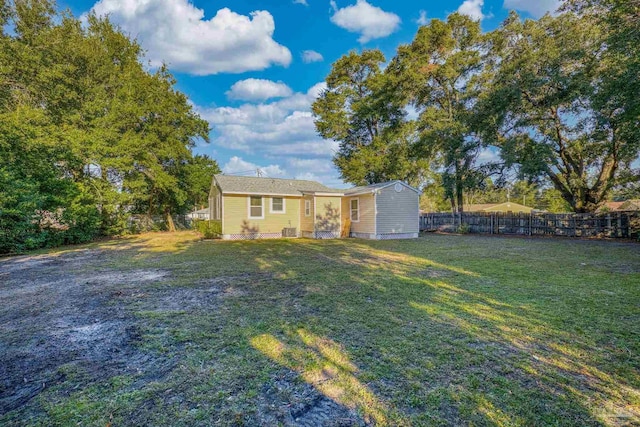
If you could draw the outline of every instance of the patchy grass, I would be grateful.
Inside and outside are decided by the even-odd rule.
[[[108,241],[58,252],[0,260],[0,425],[365,425],[637,425],[640,417],[640,245],[627,243],[431,235],[412,241],[308,240],[232,242],[202,241],[189,232]]]

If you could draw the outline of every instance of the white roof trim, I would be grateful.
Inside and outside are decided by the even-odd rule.
[[[376,188],[375,190],[380,190],[388,187],[397,183],[399,183],[406,187],[406,188],[410,189],[419,194],[420,193],[419,190],[418,190],[411,186],[400,180],[394,180],[396,181],[391,181],[389,182],[385,185],[381,187]]]
[[[375,191],[374,189],[370,189],[368,190],[362,191],[355,193],[347,193],[346,196],[350,196],[348,197],[355,196],[368,194],[372,194],[376,192]]]
[[[327,196],[329,197],[333,196],[340,197],[344,196],[344,193],[334,193],[322,192],[302,191],[302,194],[307,195],[311,195],[323,197]]]
[[[402,181],[398,180],[393,180],[395,181],[390,181],[385,184],[385,185],[371,189],[367,189],[359,192],[357,193],[350,193],[346,192],[345,194],[349,196],[355,195],[359,195],[371,193],[375,193],[379,191],[397,183],[401,184],[407,188],[412,190],[418,194],[420,194],[419,190],[409,185]]]

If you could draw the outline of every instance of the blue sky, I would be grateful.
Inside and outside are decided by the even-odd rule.
[[[515,9],[524,16],[535,18],[558,7],[560,0],[309,0],[227,1],[175,0],[65,0],[58,3],[61,8],[69,8],[77,16],[92,10],[101,15],[107,15],[125,31],[139,40],[152,67],[165,61],[177,79],[177,88],[189,96],[196,109],[211,125],[211,143],[197,147],[197,153],[205,153],[216,159],[226,173],[243,173],[260,167],[268,176],[318,180],[328,185],[339,187],[343,185],[331,161],[338,143],[320,139],[315,132],[310,107],[334,61],[351,50],[379,47],[388,58],[392,58],[399,44],[411,42],[420,24],[434,18],[443,19],[452,12],[458,10],[480,20],[484,30],[493,30],[507,16],[509,9]]]

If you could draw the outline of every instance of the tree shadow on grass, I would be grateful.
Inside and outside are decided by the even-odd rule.
[[[448,265],[424,257],[384,250],[379,242],[370,243],[334,242],[305,242],[298,255],[305,259],[305,265],[293,266],[277,253],[261,254],[256,259],[258,268],[275,271],[285,267],[290,280],[306,276],[306,303],[316,307],[307,318],[308,333],[337,345],[361,369],[350,372],[380,403],[381,417],[389,417],[384,408],[396,408],[398,420],[417,422],[475,423],[500,425],[553,423],[559,421],[572,425],[620,424],[640,419],[637,403],[640,399],[636,385],[639,381],[637,374],[627,372],[623,375],[599,364],[589,353],[603,351],[586,337],[577,337],[569,331],[553,326],[547,314],[510,301],[508,297],[483,292],[493,279],[459,265]],[[282,354],[309,352],[308,348],[293,338],[282,342],[271,335],[266,341],[283,350],[276,353],[254,345],[272,359],[307,376],[304,362]],[[329,396],[341,403],[364,408],[361,402]],[[328,268],[323,275],[309,280],[309,273]]]
[[[177,237],[155,234],[107,244],[102,251],[119,258],[111,264],[123,269],[158,267],[170,272],[171,281],[162,287],[133,285],[130,296],[174,289],[181,292],[169,292],[171,310],[140,313],[137,305],[124,307],[139,317],[147,315],[141,346],[158,349],[182,370],[159,380],[145,396],[152,404],[136,420],[167,422],[164,403],[176,413],[170,424],[195,422],[189,414],[256,425],[282,419],[273,414],[286,407],[286,400],[274,409],[270,390],[280,387],[306,391],[292,381],[278,382],[281,372],[296,372],[300,379],[340,407],[358,411],[369,423],[383,425],[475,424],[480,425],[542,425],[558,423],[568,425],[632,424],[637,418],[639,377],[633,357],[607,367],[606,362],[621,355],[599,347],[585,334],[577,335],[552,320],[553,313],[534,305],[525,306],[506,291],[489,270],[476,263],[430,256],[415,242],[307,241],[199,242],[193,235]],[[74,411],[108,418],[103,409],[123,392],[121,387],[110,386],[110,392],[97,391],[80,397],[97,400],[95,405]],[[200,285],[199,295],[208,295],[184,307],[174,298]],[[113,409],[120,420],[126,419],[126,403],[119,401],[124,406]],[[101,266],[101,260],[80,252],[91,266]],[[585,330],[605,327],[585,317]],[[633,328],[631,317],[621,320]]]
[[[286,344],[271,334],[262,334],[251,338],[251,343],[254,348],[282,366],[295,371],[308,383],[325,396],[343,406],[361,411],[366,422],[373,424],[381,425],[387,422],[385,414],[387,410],[379,399],[354,375],[358,369],[351,361],[340,345],[326,338],[321,337],[301,328],[294,333],[290,333]]]

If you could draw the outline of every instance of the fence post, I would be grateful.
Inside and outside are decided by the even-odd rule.
[[[622,214],[620,211],[617,215],[617,219],[616,236],[618,237],[622,237]]]

